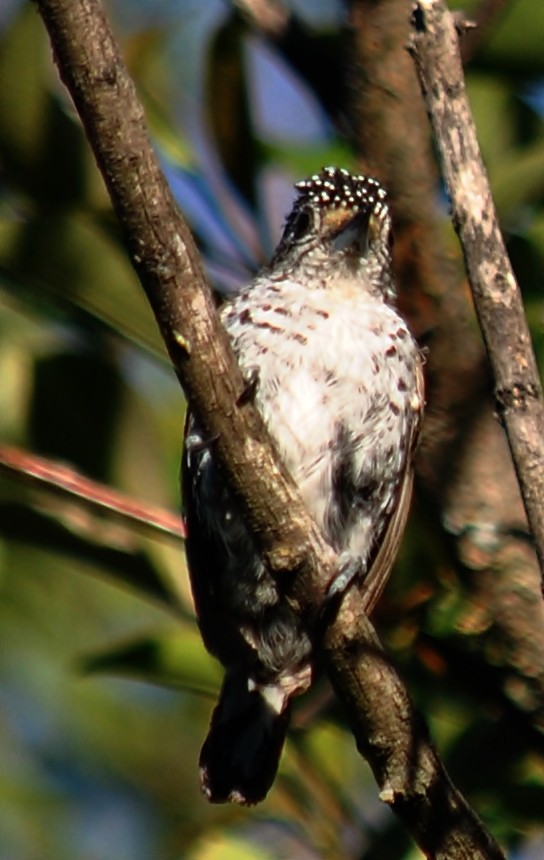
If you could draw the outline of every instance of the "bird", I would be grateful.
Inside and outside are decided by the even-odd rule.
[[[272,260],[219,311],[244,378],[250,380],[253,400],[308,510],[339,559],[338,571],[326,593],[341,596],[349,587],[375,587],[374,604],[387,579],[401,539],[410,503],[414,460],[424,408],[423,357],[396,305],[396,291],[392,269],[392,223],[386,190],[375,178],[330,166],[295,184],[296,196]],[[282,595],[282,584],[271,575],[214,455],[214,446],[189,410],[186,422],[182,463],[182,499],[186,533],[186,556],[198,623],[205,646],[225,667],[225,676],[199,760],[202,792],[210,802],[252,805],[264,800],[274,781],[289,724],[292,700],[310,687],[315,673],[315,649],[311,632]]]

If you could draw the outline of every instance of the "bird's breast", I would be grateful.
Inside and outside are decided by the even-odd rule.
[[[345,292],[303,289],[288,283],[265,289],[253,289],[241,294],[223,314],[223,320],[242,368],[258,378],[255,401],[310,511],[320,526],[324,527],[333,486],[338,433],[348,434],[360,472],[376,468],[394,470],[402,466],[400,449],[408,435],[418,391],[417,372],[418,350],[404,323],[393,308],[361,291],[348,297]]]

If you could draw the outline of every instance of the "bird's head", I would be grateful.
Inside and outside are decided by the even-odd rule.
[[[318,173],[295,184],[298,195],[287,218],[282,237],[271,262],[268,272],[291,277],[307,276],[314,280],[316,275],[322,275],[321,281],[325,287],[327,282],[357,277],[365,288],[391,302],[395,296],[391,274],[391,250],[392,238],[391,219],[385,190],[377,180],[362,175],[352,174],[344,168],[325,167]]]

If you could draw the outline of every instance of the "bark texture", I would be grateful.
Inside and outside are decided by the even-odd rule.
[[[467,99],[454,19],[440,0],[420,0],[414,11],[414,35],[411,48],[435,137],[451,202],[453,223],[460,239],[475,306],[493,372],[496,410],[505,427],[526,511],[542,572],[544,560],[544,406],[540,381],[520,292],[503,241],[486,173],[478,145],[474,123]]]

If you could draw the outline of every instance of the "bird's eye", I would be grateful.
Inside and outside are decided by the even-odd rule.
[[[294,242],[300,241],[311,229],[311,218],[309,212],[306,210],[302,210],[295,213],[290,224],[288,226],[289,228],[290,240]]]

